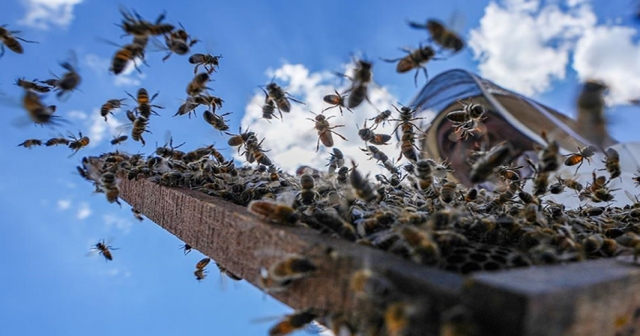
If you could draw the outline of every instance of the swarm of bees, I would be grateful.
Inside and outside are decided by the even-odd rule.
[[[340,74],[352,82],[346,92],[330,91],[322,100],[330,106],[310,118],[318,135],[316,153],[321,143],[331,150],[325,172],[303,166],[295,176],[280,171],[262,146],[264,139],[248,129],[233,135],[225,117],[232,112],[220,113],[224,100],[207,92],[222,55],[193,53],[187,61],[195,66],[193,79],[186,86],[187,98],[174,116],[192,115],[200,105],[208,108],[202,114],[205,122],[228,138],[227,144],[236,149],[249,165],[239,167],[211,144],[188,151],[170,140],[147,156],[114,151],[95,157],[85,157],[76,169],[79,175],[94,185],[96,193],[104,193],[107,201],[121,206],[119,185],[122,180],[148,179],[163,186],[193,189],[247,207],[248,211],[272,225],[305,226],[337,238],[384,250],[419,264],[465,274],[541,264],[553,264],[629,254],[640,257],[640,238],[634,230],[640,219],[640,202],[636,196],[627,194],[633,205],[622,208],[586,205],[572,211],[550,199],[550,195],[572,193],[582,201],[605,204],[613,200],[611,181],[621,177],[620,156],[613,148],[604,149],[600,144],[579,148],[562,159],[558,142],[541,134],[547,145],[536,147],[537,157],[520,166],[513,163],[513,145],[507,141],[470,153],[470,181],[476,185],[468,189],[450,178],[452,170],[448,162],[425,157],[418,145],[424,132],[417,123],[416,107],[394,106],[365,121],[357,133],[364,146],[361,150],[385,169],[388,174],[377,174],[374,181],[360,171],[354,159],[345,166],[345,155],[335,146],[333,134],[346,141],[346,137],[333,130],[346,125],[328,123],[338,115],[325,116],[324,112],[337,107],[342,117],[344,108],[353,113],[368,97],[369,88],[373,83],[373,63],[364,59],[353,59],[355,68],[351,76]],[[351,287],[359,300],[375,307],[369,315],[344,313],[330,315],[328,326],[338,334],[352,334],[376,327],[390,335],[412,334],[420,322],[415,319],[423,307],[402,296],[390,279],[363,268],[352,275]],[[118,76],[129,62],[144,61],[148,40],[163,37],[164,61],[172,55],[187,55],[198,41],[185,31],[165,22],[164,12],[153,22],[146,21],[138,13],[120,9],[123,19],[119,26],[134,40],[116,51],[110,70]],[[45,105],[40,94],[56,91],[57,98],[65,98],[80,85],[81,79],[74,61],[60,63],[66,71],[61,77],[43,81],[18,78],[15,84],[24,89],[23,106],[32,122],[41,125],[59,125],[67,121],[56,115],[57,105]],[[444,49],[456,54],[466,45],[459,35],[434,19],[424,24],[410,22],[412,28],[426,29],[441,51],[427,45],[405,50],[407,56],[385,61],[398,62],[396,71],[401,74],[415,69],[414,82],[422,69],[428,80],[426,64]],[[295,282],[321,274],[317,262],[309,255],[293,255],[263,266],[255,278],[265,292],[287,291]],[[110,140],[111,145],[119,145],[130,138],[145,147],[144,133],[149,133],[150,120],[163,106],[152,104],[160,92],[150,96],[146,88],[139,88],[136,96],[126,93],[135,103],[127,112],[129,135],[119,135]],[[458,141],[484,134],[482,122],[487,116],[487,109],[481,104],[460,102],[462,108],[448,113],[446,117],[452,124]],[[261,115],[268,121],[291,111],[291,101],[305,105],[273,81],[261,88],[265,96]],[[290,314],[269,330],[270,335],[286,335],[328,314],[313,307]],[[579,169],[598,152],[605,154],[603,174],[593,171],[591,180],[585,183],[556,174],[562,165]],[[25,147],[65,145],[72,150],[71,156],[89,145],[90,139],[79,132],[46,140],[28,139],[17,145]],[[17,53],[24,52],[18,40],[29,43],[1,26],[0,31],[2,45]],[[580,108],[602,115],[601,99],[584,93],[579,100]],[[108,99],[99,110],[105,120],[118,109],[127,107],[126,99]],[[211,258],[205,257],[196,264],[193,275],[198,282],[206,279]],[[469,321],[465,311],[456,310],[443,315],[443,328],[453,328],[448,322],[455,320]],[[388,157],[381,146],[388,145],[395,133],[401,150],[398,159]],[[110,262],[113,248],[101,240],[91,248]],[[375,132],[378,127],[393,122],[398,123],[390,134]],[[486,181],[500,182],[492,194],[479,186]],[[216,262],[222,273],[235,280],[241,278]],[[594,83],[586,88],[599,94],[605,87]],[[180,246],[186,256],[192,251],[192,246],[186,243]],[[134,218],[143,221],[142,212],[132,208]],[[521,173],[527,164],[533,173],[530,177]],[[640,186],[640,171],[633,181]],[[403,158],[407,159],[404,166],[396,166]]]

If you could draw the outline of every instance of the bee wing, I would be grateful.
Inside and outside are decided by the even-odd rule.
[[[627,190],[624,190],[624,192],[628,199],[633,203],[635,203],[640,202],[638,199],[638,197],[632,194]]]
[[[123,132],[127,133],[132,130],[133,126],[133,123],[126,123],[128,124],[123,124],[119,126],[116,127],[116,131],[120,133],[124,133]]]
[[[84,255],[86,256],[84,257],[88,257],[95,256],[98,252],[99,254],[99,250],[94,248],[93,246],[92,249]]]

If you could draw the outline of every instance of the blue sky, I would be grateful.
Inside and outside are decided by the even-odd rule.
[[[98,41],[100,37],[123,45],[128,42],[114,24],[121,20],[116,3],[108,1],[68,0],[10,0],[3,4],[0,23],[23,31],[19,36],[40,44],[23,44],[26,52],[20,56],[8,50],[0,61],[0,130],[5,140],[0,145],[0,153],[4,159],[0,198],[3,223],[0,227],[0,262],[5,271],[0,280],[0,323],[7,334],[88,335],[166,335],[189,334],[264,335],[271,323],[251,323],[253,319],[289,313],[291,309],[265,296],[246,282],[228,284],[222,291],[216,266],[209,266],[210,276],[200,284],[193,277],[194,264],[203,257],[196,251],[185,257],[178,248],[180,241],[148,220],[138,223],[125,205],[109,204],[73,171],[83,156],[114,150],[108,143],[125,114],[119,110],[107,125],[96,110],[108,99],[123,98],[144,86],[151,94],[161,91],[154,103],[167,107],[151,120],[146,148],[129,140],[118,149],[151,154],[155,142],[162,143],[169,129],[176,143],[186,142],[187,149],[216,142],[224,150],[227,139],[202,121],[200,108],[197,118],[172,117],[185,95],[184,89],[194,74],[186,56],[174,55],[163,63],[164,52],[147,52],[148,67],[142,65],[143,76],[134,71],[116,77],[106,71],[117,48]],[[241,122],[267,137],[265,148],[272,148],[274,162],[289,170],[301,162],[323,165],[328,155],[313,153],[316,140],[308,111],[324,107],[318,98],[346,85],[328,72],[345,70],[351,53],[363,52],[374,61],[374,78],[379,87],[372,90],[372,100],[381,110],[396,102],[408,104],[417,91],[411,74],[397,75],[394,66],[377,59],[403,56],[397,47],[415,47],[427,34],[407,27],[405,20],[423,21],[432,16],[447,22],[454,12],[462,13],[461,32],[472,46],[447,60],[428,64],[430,77],[452,68],[468,69],[571,115],[578,81],[586,76],[601,76],[611,84],[612,135],[623,141],[639,140],[630,124],[638,122],[638,108],[624,105],[624,101],[640,95],[640,51],[636,24],[631,19],[632,1],[509,1],[406,1],[401,4],[387,1],[349,2],[235,1],[231,4],[205,1],[130,1],[126,4],[151,21],[166,9],[168,23],[182,23],[190,34],[201,40],[192,51],[223,55],[218,72],[213,75],[212,94],[225,99],[221,112],[229,112],[231,130],[235,132]],[[12,83],[19,77],[45,79],[62,72],[59,62],[65,60],[74,49],[83,81],[67,102],[58,102],[53,94],[46,97],[45,102],[58,105],[58,113],[73,124],[55,129],[13,125],[26,115],[19,105],[21,90]],[[264,96],[257,86],[266,84],[273,76],[295,96],[307,102],[305,106],[296,105],[283,123],[254,120]],[[69,148],[57,147],[27,149],[15,146],[28,138],[46,139],[68,131],[91,136],[92,144],[69,159]],[[335,145],[363,160],[353,133],[356,125],[377,112],[365,106],[334,120],[348,125],[339,131],[352,141]],[[114,262],[105,263],[101,257],[84,257],[91,244],[113,236]]]

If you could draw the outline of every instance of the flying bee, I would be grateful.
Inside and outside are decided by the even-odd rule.
[[[12,51],[18,54],[23,54],[24,50],[22,46],[18,40],[28,43],[39,43],[34,41],[30,41],[14,35],[19,33],[22,31],[14,30],[16,31],[11,31],[5,28],[7,24],[0,26],[0,42],[3,42],[0,45],[0,59],[4,55],[5,51],[4,46],[5,46]]]
[[[265,200],[254,200],[249,203],[248,207],[248,211],[270,222],[275,223],[289,225],[294,225],[298,220],[298,215],[294,209],[287,205]]]
[[[179,108],[174,117],[177,116],[181,115],[188,114],[189,118],[190,118],[192,112],[195,116],[195,109],[200,105],[196,102],[196,98],[193,96],[188,96],[186,100],[184,102]]]
[[[122,99],[112,99],[103,104],[100,110],[101,116],[104,117],[106,123],[108,114],[114,115],[112,111],[123,106],[127,106],[126,104],[122,104],[122,102],[127,99],[126,98]]]
[[[18,146],[22,146],[29,149],[33,146],[40,146],[42,145],[42,141],[37,139],[28,139],[18,145]]]
[[[354,70],[353,77],[351,77],[338,73],[337,74],[352,80],[351,87],[343,93],[351,92],[348,98],[346,107],[352,109],[357,107],[365,100],[369,101],[368,94],[368,85],[372,82],[373,78],[372,67],[373,63],[363,60],[354,60],[356,67]]]
[[[350,283],[350,288],[358,298],[377,303],[384,303],[388,302],[395,292],[396,288],[390,280],[382,275],[367,268],[363,268],[354,272],[351,276]]]
[[[433,59],[435,60],[440,59],[435,57],[435,50],[430,46],[424,46],[420,45],[418,49],[412,50],[404,48],[399,49],[409,54],[407,56],[395,59],[382,59],[383,61],[392,63],[399,61],[396,68],[397,73],[405,73],[414,69],[415,69],[414,82],[417,88],[417,77],[421,68],[426,78],[428,81],[428,74],[425,65],[428,62]]]
[[[208,54],[201,54],[197,53],[191,55],[188,60],[190,64],[194,64],[196,65],[194,69],[194,74],[196,74],[199,66],[202,65],[209,75],[210,74],[216,71],[216,67],[219,67],[219,58],[222,58],[222,55],[215,56]]]
[[[516,171],[523,168],[523,166],[512,167],[506,166],[499,166],[495,173],[506,181],[520,181],[520,175]]]
[[[289,100],[299,103],[304,105],[304,103],[292,97],[289,93],[285,91],[278,85],[274,82],[270,82],[266,87],[269,99],[273,100],[276,106],[279,111],[289,113],[291,109],[291,104]]]
[[[203,113],[203,117],[206,122],[222,133],[223,133],[230,134],[225,131],[229,131],[229,127],[226,123],[230,120],[225,120],[223,117],[232,113],[233,112],[228,112],[224,114],[219,115],[214,113],[210,111],[206,111]]]
[[[283,336],[288,335],[296,330],[304,328],[306,325],[310,323],[319,316],[318,312],[312,308],[311,308],[300,311],[296,311],[295,313],[288,315],[282,320],[269,329],[269,336]]]
[[[270,150],[262,150],[261,145],[264,140],[263,138],[259,143],[256,137],[252,136],[253,137],[249,137],[245,143],[245,152],[241,153],[241,155],[246,155],[247,161],[250,163],[257,162],[265,166],[271,166],[272,162],[265,153]]]
[[[382,163],[387,162],[389,159],[387,155],[381,151],[376,147],[371,145],[370,145],[365,149],[359,148],[364,152],[369,156],[370,156],[369,160],[374,159]]]
[[[345,162],[343,153],[337,148],[333,147],[335,148],[332,149],[333,153],[330,153],[329,163],[325,166],[329,166],[329,174],[333,174],[336,170],[341,168],[344,164]]]
[[[66,97],[78,87],[81,82],[81,77],[77,71],[77,66],[74,64],[77,64],[77,59],[76,54],[72,52],[70,59],[71,60],[60,63],[60,64],[67,72],[64,73],[61,78],[57,78],[55,81],[56,85],[55,86],[58,91],[56,95],[59,99]]]
[[[281,292],[286,290],[293,284],[293,280],[286,280],[281,282],[274,279],[270,277],[268,269],[261,267],[260,270],[260,274],[258,278],[258,286],[267,293],[274,293]]]
[[[455,32],[445,27],[444,24],[436,20],[430,19],[425,23],[427,24],[422,24],[414,22],[408,22],[410,27],[416,29],[426,29],[429,33],[431,35],[431,39],[438,44],[441,48],[448,49],[452,50],[453,53],[457,53],[464,48],[465,44],[462,38]]]
[[[591,164],[591,157],[598,151],[597,147],[593,146],[588,146],[580,149],[578,146],[578,152],[568,154],[563,156],[568,156],[564,163],[567,166],[572,166],[577,164],[578,166],[576,169],[576,174],[581,166],[585,160]]]
[[[163,58],[163,62],[170,57],[172,53],[176,54],[181,55],[187,54],[192,46],[198,42],[199,40],[193,38],[189,35],[181,24],[180,25],[181,29],[172,32],[165,36],[165,44],[169,51],[169,53]]]
[[[240,150],[240,146],[246,143],[248,139],[255,136],[255,134],[256,133],[247,131],[243,133],[241,127],[239,127],[239,134],[231,136],[228,141],[228,145],[234,147],[238,147],[238,153]]]
[[[122,28],[126,34],[136,36],[154,36],[168,34],[174,30],[174,26],[166,23],[162,23],[166,16],[165,13],[160,14],[154,23],[152,23],[142,19],[138,13],[134,11],[133,14],[127,11],[121,6],[119,10],[123,17],[122,24],[117,26]]]
[[[128,138],[128,136],[126,135],[122,135],[118,136],[114,136],[114,138],[110,141],[111,145],[118,145],[127,140]]]
[[[395,106],[393,106],[400,115],[398,119],[390,119],[390,121],[398,121],[398,125],[394,129],[394,131],[390,134],[393,135],[397,131],[400,126],[400,128],[402,133],[412,131],[413,127],[420,132],[424,133],[420,128],[420,127],[413,123],[414,121],[424,119],[424,117],[414,117],[415,109],[403,106],[399,109]]]
[[[339,127],[344,127],[344,125],[338,125],[330,126],[328,120],[336,116],[325,117],[323,114],[317,114],[310,112],[316,116],[314,119],[308,118],[306,119],[313,121],[315,124],[315,129],[317,130],[318,136],[316,152],[319,150],[319,145],[321,141],[325,147],[333,147],[334,143],[333,140],[332,133],[335,134],[344,140],[348,141],[345,137],[338,133],[332,130]]]
[[[262,118],[266,119],[268,122],[275,117],[275,113],[276,107],[274,100],[271,99],[266,91],[263,88],[263,90],[265,94],[265,101],[262,107]],[[283,118],[282,113],[279,109],[280,118],[283,122]]]
[[[634,182],[636,186],[636,187],[640,186],[640,170],[638,170],[635,174],[633,178],[632,176],[632,179]]]
[[[538,147],[538,156],[540,161],[539,166],[537,169],[539,172],[544,173],[554,171],[558,169],[560,165],[559,156],[559,143],[555,140],[549,141],[547,138],[546,132],[542,130],[541,134],[542,138],[547,142],[547,146],[543,147],[542,148]],[[533,164],[531,168],[536,168]]]
[[[76,153],[82,148],[86,147],[90,142],[90,140],[87,136],[83,136],[81,132],[79,132],[79,137],[75,137],[72,133],[69,137],[70,140],[71,138],[70,144],[69,142],[68,147],[74,151],[69,157],[73,156]]]
[[[391,139],[391,135],[385,134],[380,134],[374,133],[371,128],[367,128],[366,123],[366,119],[365,123],[362,129],[359,129],[358,134],[362,140],[366,142],[370,142],[376,145],[387,145],[387,142]]]
[[[143,221],[142,213],[138,210],[132,207],[131,210],[133,215],[137,220],[142,221]]]
[[[200,94],[204,90],[212,90],[205,85],[211,80],[209,74],[205,73],[200,73],[194,76],[194,77],[188,85],[186,91],[189,96],[196,96]]]
[[[134,108],[133,112],[137,112],[137,114],[147,119],[149,119],[152,113],[159,116],[159,114],[152,109],[153,107],[161,109],[165,108],[161,106],[151,104],[155,98],[159,95],[159,91],[157,92],[149,99],[148,91],[144,88],[140,88],[137,93],[136,97],[127,92],[126,92],[133,100],[137,102],[138,106]]]
[[[110,246],[106,244],[104,239],[102,239],[91,248],[92,251],[96,251],[105,258],[105,261],[109,261],[114,260],[112,256],[111,251],[120,249]]]
[[[121,74],[125,69],[129,62],[133,62],[135,69],[140,73],[142,72],[138,67],[136,60],[137,58],[144,64],[146,64],[145,57],[144,48],[145,47],[135,43],[127,44],[123,46],[118,45],[107,41],[107,42],[116,46],[121,47],[117,51],[113,57],[109,71],[117,75]]]
[[[185,256],[191,252],[192,248],[189,244],[185,243],[185,244],[180,246],[180,249],[182,249],[184,253]]]
[[[45,146],[50,147],[50,146],[61,145],[68,145],[70,142],[70,140],[64,137],[59,137],[55,138],[52,138],[48,140],[45,142]]]
[[[370,202],[377,198],[377,193],[370,182],[368,180],[368,176],[363,176],[356,168],[357,166],[353,160],[351,160],[352,166],[351,172],[349,177],[351,185],[355,190],[357,197],[367,202]]]
[[[321,111],[323,112],[332,108],[338,107],[340,111],[341,116],[343,115],[343,111],[342,108],[344,107],[349,111],[352,113],[354,112],[349,108],[345,106],[345,96],[340,95],[337,91],[338,90],[334,90],[335,94],[330,94],[323,97],[324,102],[325,102],[332,105],[333,106],[328,107]]]
[[[201,270],[205,269],[206,266],[210,263],[211,259],[207,257],[205,257],[198,262],[195,267],[196,269]]]
[[[25,90],[25,94],[23,98],[23,107],[27,112],[29,117],[34,123],[42,125],[50,125],[55,126],[59,124],[59,122],[67,122],[61,117],[52,115],[56,112],[56,106],[54,105],[45,106],[41,101],[41,97],[37,94],[29,90]]]
[[[292,256],[272,264],[269,268],[269,276],[273,279],[280,282],[290,280],[294,280],[306,277],[313,273],[317,270],[317,266],[309,259],[301,256]]]
[[[208,273],[209,272],[203,269],[197,269],[194,271],[194,275],[197,281],[199,281],[199,282],[205,279]]]
[[[599,170],[606,170],[610,175],[609,180],[613,179],[621,176],[620,158],[619,154],[616,150],[612,148],[608,148],[605,153],[605,159],[601,162],[605,163],[605,168]]]
[[[148,123],[148,119],[144,116],[140,116],[133,121],[133,127],[131,131],[131,138],[135,141],[140,141],[144,147],[146,143],[142,136],[144,132],[152,133],[151,131],[147,130]]]
[[[19,86],[26,90],[31,90],[40,93],[47,93],[51,91],[51,87],[46,86],[42,86],[34,82],[37,80],[31,81],[26,80],[23,78],[18,78],[16,81],[15,85]]]
[[[495,169],[501,165],[510,157],[512,149],[509,142],[503,142],[493,147],[486,155],[485,155],[473,164],[470,175],[470,179],[472,183],[479,183],[484,181],[492,174]]]

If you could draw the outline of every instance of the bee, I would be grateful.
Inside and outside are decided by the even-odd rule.
[[[572,166],[577,164],[578,166],[576,169],[576,174],[581,166],[585,160],[591,164],[591,157],[595,154],[598,149],[594,146],[588,146],[580,149],[578,146],[578,152],[568,154],[563,156],[568,156],[564,163],[567,166]]]
[[[173,147],[172,140],[172,138],[170,138],[168,143],[169,147],[168,149],[166,143],[165,146],[161,147],[157,147],[155,152],[156,154],[157,155],[166,159],[181,160],[182,160],[186,153],[176,150],[185,144],[184,142],[181,144],[175,147]]]
[[[266,119],[268,122],[275,117],[275,113],[276,107],[275,102],[270,98],[269,97],[267,92],[263,89],[263,90],[265,94],[265,101],[262,107],[262,118]],[[279,109],[280,119],[283,120],[282,113]]]
[[[300,182],[301,190],[297,196],[298,201],[303,205],[312,205],[319,196],[318,193],[314,190],[315,182],[313,176],[309,174],[304,174],[300,176]]]
[[[196,280],[200,282],[201,281],[205,279],[208,273],[206,270],[202,269],[197,269],[194,271],[194,275],[196,278]]]
[[[442,185],[440,192],[440,200],[445,203],[450,203],[455,199],[457,188],[457,184],[452,181],[448,181]]]
[[[251,138],[251,137],[255,137],[255,133],[254,132],[250,132],[248,131],[243,133],[241,127],[239,127],[239,134],[231,136],[228,141],[228,145],[234,147],[238,147],[238,153],[240,150],[240,146],[247,142],[247,140]]]
[[[42,141],[37,139],[28,139],[18,145],[19,146],[23,146],[23,147],[31,149],[32,146],[40,146],[42,145]]]
[[[350,78],[352,81],[351,87],[343,93],[351,92],[348,98],[346,107],[352,109],[357,107],[365,100],[369,101],[368,94],[368,85],[372,82],[373,78],[372,67],[373,63],[363,60],[355,60],[356,66],[354,70],[353,78]],[[346,75],[341,75],[346,77]]]
[[[392,298],[396,290],[396,288],[390,280],[383,276],[367,268],[363,268],[353,273],[350,280],[350,288],[355,293],[356,297],[376,303],[386,303]]]
[[[270,222],[275,223],[289,225],[293,225],[298,222],[299,217],[295,210],[289,206],[283,204],[265,200],[253,200],[248,205],[248,211]]]
[[[344,140],[348,141],[345,137],[338,133],[332,130],[339,127],[344,127],[344,125],[338,125],[330,126],[328,120],[335,116],[326,117],[322,114],[317,114],[310,112],[316,116],[315,119],[307,118],[315,123],[315,128],[318,132],[318,136],[316,152],[319,150],[319,145],[321,141],[325,147],[333,147],[334,143],[333,140],[332,133],[335,134]]]
[[[415,109],[403,106],[399,109],[395,106],[393,106],[400,115],[398,119],[390,119],[390,121],[398,121],[398,125],[396,126],[391,134],[392,135],[400,128],[402,133],[401,140],[401,153],[397,161],[401,159],[403,155],[410,161],[415,162],[417,158],[414,148],[419,150],[415,145],[415,136],[414,129],[424,133],[418,126],[413,123],[414,121],[424,119],[424,117],[414,117]]]
[[[582,191],[583,187],[583,185],[576,180],[572,179],[564,179],[557,177],[558,181],[567,187],[578,192]]]
[[[367,120],[371,120],[374,121],[374,125],[373,129],[377,128],[381,122],[384,125],[392,114],[391,110],[386,110],[381,112],[373,118]]]
[[[176,54],[181,55],[187,54],[192,46],[200,41],[193,38],[189,35],[181,24],[180,25],[181,29],[172,32],[165,36],[165,43],[168,49],[169,49],[169,53],[163,58],[163,62],[170,57],[172,53]]]
[[[422,24],[414,22],[410,22],[408,23],[411,28],[418,29],[426,29],[429,33],[431,35],[431,39],[443,48],[452,50],[453,53],[457,53],[464,48],[465,44],[462,38],[456,33],[451,30],[447,29],[444,24],[436,20],[430,19],[425,23],[427,24]]]
[[[406,226],[398,230],[401,237],[407,244],[410,251],[411,259],[416,262],[423,265],[434,265],[439,261],[441,253],[437,244],[430,236],[430,235],[423,231],[414,227]]]
[[[131,210],[133,214],[133,215],[137,220],[142,221],[143,221],[142,213],[136,209],[132,207]]]
[[[636,187],[640,186],[640,170],[638,170],[635,174],[633,178],[632,176],[632,179],[634,182],[636,186]]]
[[[64,137],[60,137],[56,138],[52,138],[48,140],[45,142],[45,146],[50,147],[50,146],[59,145],[68,145],[70,142],[70,140]]]
[[[605,164],[605,168],[599,170],[606,170],[610,175],[609,180],[613,179],[621,176],[620,158],[619,154],[616,150],[612,148],[608,148],[605,153],[605,160],[601,161]]]
[[[553,171],[557,170],[560,166],[559,155],[559,143],[555,140],[549,141],[547,138],[546,132],[542,130],[541,134],[542,138],[548,143],[546,147],[539,148],[538,155],[540,161],[539,166],[537,169],[539,172],[544,173]],[[536,166],[531,165],[532,169]]]
[[[337,177],[336,178],[339,184],[343,184],[343,185],[348,183],[348,178],[349,168],[348,168],[345,166],[344,166],[338,169]]]
[[[281,112],[289,113],[291,109],[291,104],[289,100],[299,103],[304,105],[304,103],[292,97],[289,93],[284,91],[281,87],[274,82],[270,82],[266,87],[269,98],[274,101],[278,110]]]
[[[220,273],[225,275],[231,279],[235,281],[239,281],[243,279],[242,278],[236,275],[220,264],[216,262],[216,266],[219,268],[220,272]]]
[[[343,153],[337,148],[333,147],[335,148],[332,149],[333,153],[330,153],[329,163],[325,166],[329,166],[329,174],[333,174],[336,170],[341,168],[342,167],[343,167],[345,162]]]
[[[188,85],[186,91],[189,96],[195,96],[199,95],[204,89],[210,90],[212,88],[206,87],[206,83],[210,81],[210,76],[206,73],[200,73],[194,76],[194,77]]]
[[[109,203],[117,203],[121,208],[121,204],[118,199],[119,197],[119,193],[118,180],[115,174],[110,172],[108,172],[101,175],[99,184],[100,190],[104,191],[106,198]]]
[[[182,249],[184,253],[185,256],[191,252],[192,248],[189,244],[185,243],[185,244],[180,246],[180,249]]]
[[[264,153],[268,151],[262,150],[261,145],[264,139],[258,142],[256,136],[251,136],[253,137],[249,137],[245,143],[245,151],[240,155],[246,155],[247,160],[250,164],[257,161],[260,164],[271,167],[272,163],[268,157]]]
[[[128,136],[126,135],[122,135],[118,136],[114,136],[114,138],[110,141],[111,145],[116,145],[120,144],[128,139]]]
[[[399,61],[396,67],[397,73],[405,73],[414,69],[415,68],[414,83],[417,88],[417,77],[421,68],[426,78],[428,81],[428,74],[425,65],[426,63],[435,58],[435,50],[430,46],[424,46],[420,45],[418,49],[412,50],[404,48],[400,50],[407,52],[407,56],[395,59],[382,59],[383,61],[392,63]]]
[[[57,126],[61,122],[66,122],[62,117],[52,115],[56,112],[56,106],[54,105],[45,106],[41,101],[41,97],[35,93],[29,90],[25,90],[25,94],[23,98],[23,107],[27,112],[29,117],[34,123],[42,125],[48,125]]]
[[[109,261],[113,260],[113,259],[111,252],[111,251],[120,249],[119,248],[115,248],[106,244],[104,239],[103,239],[97,243],[92,247],[92,251],[98,251],[100,255],[102,255],[105,259],[105,261]]]
[[[206,266],[210,263],[211,259],[207,257],[206,257],[202,259],[201,259],[195,266],[197,270],[204,270]]]
[[[359,148],[363,151],[369,156],[370,156],[369,160],[371,159],[375,159],[378,161],[383,163],[388,161],[389,159],[387,155],[381,151],[376,147],[371,145],[370,145],[365,149]]]
[[[377,193],[376,191],[368,180],[368,175],[364,177],[362,175],[356,168],[357,166],[353,160],[351,159],[352,167],[349,179],[350,179],[351,186],[355,189],[357,197],[367,202],[370,202],[377,198]]]
[[[604,94],[608,88],[605,83],[595,80],[589,80],[585,82],[577,100],[577,124],[580,128],[581,134],[585,134],[588,140],[598,146],[603,146],[605,140],[608,136],[607,123],[605,116],[605,105]]]
[[[310,323],[319,316],[318,312],[314,308],[311,308],[300,311],[296,311],[295,313],[288,315],[282,320],[272,327],[269,331],[269,336],[284,336],[290,334],[295,331],[303,328]]]
[[[195,115],[195,109],[200,105],[196,102],[196,98],[193,96],[188,96],[186,100],[179,108],[174,117],[180,115],[188,114],[189,118],[190,118],[192,111]]]
[[[126,104],[122,104],[122,102],[127,99],[126,98],[122,99],[112,99],[103,104],[100,110],[101,116],[104,117],[106,123],[107,121],[107,117],[109,114],[113,115],[112,111],[123,106],[127,106]]]
[[[159,114],[152,109],[153,107],[157,108],[164,109],[164,107],[157,105],[152,105],[153,100],[160,94],[157,92],[149,99],[148,91],[144,88],[140,88],[137,93],[136,97],[132,96],[130,93],[126,92],[133,100],[137,102],[138,106],[134,108],[133,112],[137,112],[137,114],[147,119],[149,119],[152,113],[159,116]]]
[[[363,128],[358,130],[358,134],[362,140],[366,142],[370,142],[376,145],[387,145],[387,142],[391,139],[391,135],[374,133],[371,128],[367,128],[366,124],[366,120]]]
[[[72,133],[69,137],[71,140],[68,145],[69,148],[73,150],[73,152],[69,157],[73,156],[76,153],[82,148],[86,147],[90,142],[90,140],[87,136],[83,136],[81,132],[79,132],[79,137],[75,137]]]
[[[202,65],[209,75],[210,74],[216,71],[216,67],[219,67],[219,58],[222,58],[222,55],[215,56],[208,54],[201,54],[197,53],[191,55],[188,60],[190,64],[194,64],[196,65],[194,69],[194,74],[196,74],[199,66]]]
[[[124,18],[121,25],[118,25],[124,30],[125,34],[132,35],[137,37],[142,36],[153,36],[169,34],[174,30],[174,26],[166,23],[162,23],[166,15],[164,13],[160,14],[154,23],[151,23],[141,18],[139,14],[134,11],[133,14],[129,13],[121,6],[120,11]]]
[[[332,105],[333,106],[328,107],[321,111],[323,112],[332,108],[338,107],[340,112],[341,116],[343,115],[343,111],[342,108],[344,107],[349,111],[352,113],[354,112],[349,108],[345,106],[345,96],[340,95],[337,91],[338,90],[334,90],[335,94],[330,94],[323,97],[324,102],[325,102]]]
[[[485,181],[493,171],[507,160],[511,154],[511,146],[509,142],[503,142],[493,147],[486,155],[485,155],[473,164],[470,175],[470,179],[472,183],[479,183]]]
[[[225,131],[229,130],[229,126],[225,123],[229,121],[227,119],[226,121],[223,117],[232,113],[233,112],[229,112],[221,115],[218,115],[210,111],[206,111],[203,113],[203,117],[206,122],[214,127],[214,128],[222,133],[228,134],[230,134]]]
[[[5,51],[4,46],[5,46],[12,51],[18,54],[23,54],[24,50],[22,46],[18,41],[19,40],[28,43],[39,43],[34,41],[30,41],[14,35],[22,32],[17,30],[15,31],[11,31],[7,29],[6,30],[7,24],[0,26],[0,42],[3,42],[0,45],[0,59],[4,55]]]
[[[502,178],[506,181],[520,181],[520,175],[515,171],[523,168],[523,166],[512,167],[506,166],[501,166],[497,168],[496,174]]]
[[[271,265],[269,269],[269,276],[273,279],[279,282],[290,280],[297,280],[309,276],[317,270],[317,266],[307,258],[300,256],[292,256]]]
[[[269,276],[269,273],[267,269],[262,266],[260,270],[260,275],[258,279],[258,286],[268,293],[274,293],[281,292],[288,289],[292,284],[294,280],[277,281]]]
[[[133,122],[133,127],[131,131],[131,138],[135,141],[140,141],[144,147],[146,143],[142,136],[144,132],[153,133],[147,129],[148,124],[148,120],[145,116],[141,116],[136,118]]]
[[[30,81],[26,80],[23,78],[18,78],[16,81],[15,85],[21,87],[26,90],[31,90],[40,93],[47,93],[51,91],[51,87],[43,86],[40,85],[34,82],[38,80]]]
[[[115,45],[120,47],[113,57],[109,71],[115,73],[113,74],[118,75],[123,72],[129,62],[133,62],[135,69],[140,73],[142,72],[138,67],[136,59],[140,59],[143,64],[146,64],[145,59],[144,46],[134,43],[130,44],[127,44],[123,46]]]

